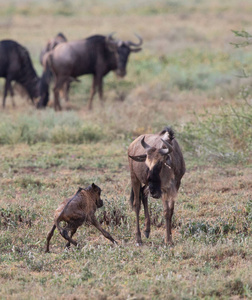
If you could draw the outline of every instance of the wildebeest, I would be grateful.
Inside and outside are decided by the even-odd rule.
[[[101,188],[93,183],[85,189],[79,188],[75,195],[71,198],[66,200],[60,204],[60,206],[56,209],[54,219],[54,224],[47,236],[46,252],[49,252],[49,244],[52,237],[55,229],[57,228],[60,234],[68,241],[65,247],[69,247],[72,242],[76,247],[77,243],[75,240],[71,239],[79,227],[85,222],[90,223],[96,227],[103,235],[113,243],[117,243],[108,232],[103,229],[98,221],[95,216],[96,209],[103,206],[103,200],[100,199],[101,193]],[[61,227],[60,224],[61,221],[67,222],[65,227]],[[67,234],[70,230],[70,236]]]
[[[5,82],[3,98],[3,107],[5,107],[6,96],[9,90],[13,97],[13,90],[11,84],[12,81],[14,81],[21,85],[26,91],[30,99],[34,102],[34,99],[39,97],[40,93],[40,79],[37,75],[33,67],[32,62],[28,50],[24,47],[15,41],[11,40],[2,40],[0,43],[0,77],[5,77]],[[43,99],[48,101],[45,92]],[[45,86],[43,86],[43,90],[45,90]]]
[[[174,131],[169,127],[165,127],[159,134],[148,134],[142,135],[135,139],[130,145],[128,149],[128,153],[131,181],[132,186],[130,200],[133,208],[136,214],[136,239],[138,244],[142,244],[141,234],[139,224],[139,216],[141,201],[143,202],[145,217],[145,227],[144,232],[146,237],[149,237],[150,231],[150,218],[148,208],[148,192],[154,199],[162,198],[166,228],[166,243],[172,244],[172,232],[171,234],[172,217],[174,209],[174,201],[180,186],[181,180],[185,172],[185,162],[179,145],[174,136]]]
[[[39,59],[41,64],[43,65],[43,56],[48,52],[52,50],[59,44],[63,42],[67,42],[67,39],[64,34],[60,32],[55,37],[50,39],[47,43],[46,45],[41,51]]]
[[[43,61],[46,61],[46,58],[49,52],[55,48],[58,44],[62,43],[67,42],[67,39],[64,34],[60,32],[55,37],[50,39],[47,43],[45,47],[41,50],[39,59],[41,64],[43,65]],[[49,99],[49,86],[51,79],[52,81],[53,76],[52,72],[48,69],[42,76],[43,80],[42,79],[42,84],[43,84],[45,88],[44,92],[48,95],[48,98],[41,98],[41,102],[45,101],[46,103]],[[64,96],[68,102],[68,93],[70,86],[70,82],[66,83],[63,88]],[[40,104],[39,107],[41,107]],[[48,89],[47,87],[48,85]]]
[[[60,110],[61,106],[59,100],[59,90],[61,90],[64,84],[76,80],[79,76],[87,74],[93,74],[93,83],[87,108],[92,109],[92,101],[98,87],[100,100],[103,101],[103,77],[111,71],[115,71],[118,76],[122,77],[126,75],[126,67],[129,55],[132,52],[137,52],[141,50],[142,39],[138,35],[139,43],[137,44],[127,40],[127,42],[114,39],[111,35],[107,36],[99,35],[94,35],[82,40],[72,41],[59,44],[43,59],[44,71],[42,78],[48,82],[48,69],[50,69],[55,76],[54,95],[54,106],[55,110]],[[45,107],[48,103],[42,100],[38,103],[38,107]]]

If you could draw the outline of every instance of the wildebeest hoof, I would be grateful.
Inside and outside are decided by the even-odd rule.
[[[174,242],[172,241],[170,241],[166,243],[167,247],[171,247],[170,248],[174,247]]]
[[[142,246],[142,242],[137,242],[136,245],[138,247]]]
[[[151,231],[144,231],[144,233],[147,239],[148,237],[149,239],[150,232]]]

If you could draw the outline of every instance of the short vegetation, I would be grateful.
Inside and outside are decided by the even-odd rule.
[[[2,299],[248,299],[252,296],[251,266],[252,178],[252,84],[251,5],[248,0],[241,5],[236,1],[115,1],[66,1],[35,1],[37,2],[15,1],[1,3],[0,36],[17,40],[28,48],[38,74],[43,71],[38,59],[40,50],[51,36],[61,31],[71,40],[88,36],[94,33],[106,34],[115,31],[118,38],[133,40],[135,31],[144,38],[143,50],[129,58],[126,78],[119,80],[111,73],[104,80],[105,105],[101,105],[96,95],[91,112],[86,109],[92,79],[88,76],[80,77],[81,83],[72,83],[69,103],[61,100],[63,111],[54,113],[51,92],[49,107],[38,111],[27,100],[15,93],[16,107],[12,107],[11,98],[7,98],[5,110],[0,109],[0,292]],[[187,169],[176,200],[173,222],[174,248],[164,245],[165,230],[161,200],[150,199],[151,232],[149,239],[143,236],[143,246],[137,247],[135,243],[135,215],[129,204],[130,188],[127,148],[133,139],[143,133],[156,133],[168,125],[172,126],[183,151]],[[58,232],[52,237],[50,253],[45,254],[46,236],[52,225],[54,211],[63,200],[72,196],[79,187],[85,188],[93,182],[101,187],[104,204],[95,214],[101,225],[119,244],[114,246],[92,226],[85,225],[79,228],[75,236],[79,246],[65,249],[65,242]],[[141,230],[144,226],[144,214],[141,210],[140,218]],[[0,78],[0,95],[3,91],[3,80]]]

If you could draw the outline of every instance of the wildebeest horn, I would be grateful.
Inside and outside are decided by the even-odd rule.
[[[142,145],[144,149],[148,150],[152,147],[149,145],[144,141],[145,137],[146,136],[144,136],[141,141],[141,145]]]
[[[165,154],[163,155],[171,153],[173,151],[173,147],[166,141],[162,139],[161,139],[163,143],[164,143],[167,148],[168,149],[160,149],[160,153]]]
[[[138,43],[134,43],[131,41],[126,42],[127,45],[130,46],[138,47],[142,45],[143,41],[143,40],[139,35],[135,34],[135,36],[139,39],[139,43],[137,44]]]
[[[111,45],[113,47],[120,47],[122,45],[123,41],[119,40],[113,38],[113,35],[116,33],[114,32],[110,33],[107,37],[106,40],[110,46]],[[115,48],[110,49],[113,50],[115,50]]]

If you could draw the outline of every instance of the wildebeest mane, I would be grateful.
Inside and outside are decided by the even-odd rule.
[[[28,51],[23,47],[19,45],[18,44],[17,49],[18,53],[20,57],[21,71],[20,69],[19,75],[16,79],[16,81],[25,87],[30,97],[33,98],[38,96],[38,90],[36,89],[39,79],[33,67]]]

